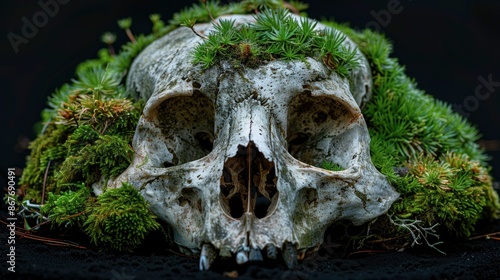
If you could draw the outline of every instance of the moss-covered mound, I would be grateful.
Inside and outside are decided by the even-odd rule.
[[[287,9],[297,14],[307,6],[294,1],[289,3],[278,0],[247,0],[225,6],[213,1],[196,5],[180,12],[166,25],[157,14],[150,17],[153,24],[152,34],[133,36],[130,18],[118,22],[130,39],[116,54],[112,46],[116,34],[104,33],[102,40],[109,46],[99,51],[99,58],[86,61],[78,66],[75,79],[59,89],[49,98],[48,107],[42,114],[42,125],[37,138],[31,144],[32,151],[21,179],[25,195],[19,199],[44,205],[39,213],[35,207],[31,211],[49,218],[55,226],[79,226],[97,245],[122,250],[131,250],[139,245],[148,232],[160,228],[147,209],[147,204],[132,186],[125,184],[122,188],[107,190],[96,199],[91,187],[93,183],[115,177],[127,168],[134,156],[131,144],[132,137],[143,107],[143,100],[132,100],[124,88],[126,73],[133,59],[150,43],[181,25],[191,27],[198,22],[205,22],[224,14],[256,13],[258,24],[253,27],[244,27],[235,32],[232,21],[226,21],[217,26],[217,31],[206,38],[204,43],[197,46],[193,56],[193,63],[201,63],[205,68],[213,66],[221,60],[238,58],[243,67],[275,59],[295,60],[308,56],[320,60],[344,77],[356,64],[352,51],[339,47],[345,38],[332,31],[315,32],[312,28],[315,22],[304,19],[300,28],[297,21],[287,19]],[[499,218],[500,205],[489,175],[485,155],[475,142],[479,137],[476,129],[447,105],[418,90],[395,58],[391,58],[391,44],[381,35],[369,30],[359,32],[343,25],[327,22],[331,26],[340,30],[356,43],[371,63],[374,88],[373,96],[363,109],[371,137],[371,154],[373,162],[401,194],[401,198],[391,207],[387,216],[370,224],[371,230],[363,240],[393,238],[414,242],[399,242],[400,248],[414,244],[436,230],[464,237],[470,236],[479,220]],[[334,163],[324,163],[323,168],[339,169]]]

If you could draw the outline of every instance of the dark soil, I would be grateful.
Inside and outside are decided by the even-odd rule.
[[[162,240],[161,236],[150,236],[145,247],[140,249],[138,253],[128,253],[124,254],[103,252],[93,249],[80,249],[47,245],[37,241],[27,239],[17,240],[16,247],[16,273],[11,273],[6,270],[6,262],[2,261],[4,267],[0,275],[0,279],[111,279],[115,280],[150,279],[218,279],[238,275],[240,279],[420,279],[500,279],[500,240],[482,238],[471,240],[454,241],[450,239],[438,247],[447,253],[444,255],[424,245],[401,252],[358,253],[348,258],[344,256],[342,248],[328,248],[324,246],[315,254],[306,258],[294,270],[288,270],[282,261],[267,261],[238,266],[231,261],[217,261],[208,272],[200,272],[198,268],[198,259],[178,255],[163,249],[165,244],[156,240]],[[482,234],[500,232],[500,219],[494,224],[483,225]],[[7,240],[3,224],[1,240]]]

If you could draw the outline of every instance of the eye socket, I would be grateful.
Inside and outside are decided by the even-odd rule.
[[[299,132],[294,134],[289,137],[290,140],[288,141],[289,147],[289,152],[291,148],[292,147],[298,146],[302,145],[308,141],[310,137],[310,135],[303,133]]]
[[[207,132],[197,132],[194,137],[198,142],[201,148],[208,153],[213,150],[213,137]]]
[[[156,115],[167,150],[172,155],[169,160],[163,160],[160,165],[163,167],[170,167],[199,159],[209,154],[213,150],[214,134],[215,109],[210,99],[196,89],[192,96],[181,96],[170,98],[166,100],[158,106]]]
[[[349,125],[359,117],[340,100],[333,96],[314,96],[307,90],[293,99],[289,105],[287,135],[288,151],[294,158],[305,163],[319,167],[323,166],[325,162],[335,164],[343,168],[347,168],[353,157],[354,145],[356,141],[356,134],[349,131]]]

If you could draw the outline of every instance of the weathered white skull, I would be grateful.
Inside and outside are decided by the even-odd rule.
[[[179,28],[153,43],[133,63],[127,81],[128,90],[147,101],[132,144],[136,154],[133,163],[121,176],[109,183],[108,187],[119,187],[123,181],[133,184],[150,204],[151,210],[173,228],[176,243],[186,251],[201,253],[200,268],[207,269],[217,254],[224,256],[236,256],[238,263],[262,259],[262,253],[273,259],[279,251],[289,266],[293,266],[301,254],[320,245],[326,228],[336,220],[348,219],[358,226],[386,212],[398,195],[371,162],[369,151],[369,135],[360,107],[370,97],[371,79],[368,63],[358,50],[358,55],[362,65],[349,79],[343,78],[320,62],[310,58],[305,61],[273,61],[254,69],[227,61],[205,70],[191,63],[191,52],[202,40],[188,28]],[[342,167],[343,171],[329,171],[318,167],[324,161],[334,162]],[[194,27],[201,34],[208,34],[213,28],[212,24],[199,24]],[[230,16],[239,24],[253,22],[253,16]],[[346,41],[351,47],[356,48],[352,41]],[[318,24],[317,28],[328,28]]]

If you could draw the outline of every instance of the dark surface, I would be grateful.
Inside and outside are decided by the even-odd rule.
[[[349,258],[343,257],[342,248],[321,247],[318,253],[307,258],[294,270],[288,270],[283,263],[276,261],[269,261],[244,265],[238,268],[233,263],[220,261],[213,266],[211,271],[201,273],[198,269],[198,259],[180,256],[164,251],[149,240],[148,247],[135,254],[102,253],[95,250],[90,250],[56,247],[25,239],[17,242],[17,274],[9,273],[5,279],[105,279],[125,280],[140,279],[223,279],[223,273],[237,270],[240,279],[492,279],[500,279],[500,240],[482,239],[468,241],[456,241],[448,240],[445,244],[439,245],[439,249],[446,251],[446,256],[426,246],[421,246],[401,252],[391,252],[353,255]],[[486,226],[483,230],[491,233],[500,231],[500,221],[493,225]],[[6,270],[2,269],[0,275],[5,275]]]
[[[19,46],[19,53],[15,53],[7,38],[9,31],[20,35],[23,24],[21,17],[32,19],[33,14],[41,10],[36,1],[9,1],[0,2],[0,25],[2,38],[0,48],[0,76],[2,87],[0,107],[1,119],[1,143],[0,172],[4,186],[6,168],[11,167],[23,168],[28,152],[25,148],[27,140],[34,139],[33,124],[40,120],[39,113],[45,106],[47,96],[56,88],[73,77],[73,71],[77,63],[96,56],[97,50],[104,45],[98,41],[104,31],[113,31],[119,35],[118,43],[125,42],[126,35],[116,27],[116,19],[133,16],[132,30],[136,33],[150,32],[148,15],[155,12],[167,19],[182,7],[196,1],[160,1],[144,0],[131,3],[120,1],[74,0],[60,7],[58,13],[48,21],[28,43]],[[500,81],[500,25],[498,21],[500,13],[500,1],[419,1],[401,0],[402,11],[392,15],[386,26],[380,28],[394,43],[396,56],[407,68],[407,73],[417,81],[420,88],[435,96],[452,104],[462,104],[473,96],[480,76],[487,78],[490,74],[493,81]],[[309,261],[296,272],[288,272],[279,264],[253,265],[242,268],[240,274],[248,278],[319,278],[389,279],[393,278],[450,279],[500,279],[500,241],[475,240],[461,243],[447,242],[446,257],[432,250],[364,255],[356,259],[341,259],[337,253],[324,259]],[[17,246],[19,279],[135,279],[204,278],[218,278],[228,264],[221,264],[215,268],[217,272],[199,273],[197,260],[158,252],[153,255],[122,255],[99,253],[93,251],[53,247],[24,239]],[[310,1],[309,15],[314,18],[328,17],[341,22],[349,21],[353,27],[363,28],[375,19],[371,11],[376,13],[387,8],[389,0],[375,1],[348,0],[326,1]],[[500,87],[494,86],[488,98],[478,101],[478,108],[466,112],[470,121],[477,125],[486,140],[500,140]],[[489,154],[494,157],[492,173],[498,182],[500,178],[500,152],[498,147]],[[5,254],[2,250],[2,274],[6,272]],[[498,223],[496,229],[482,228],[483,233],[500,231]],[[0,224],[0,232],[4,234],[5,226]],[[5,236],[0,236],[1,243],[5,244]]]

